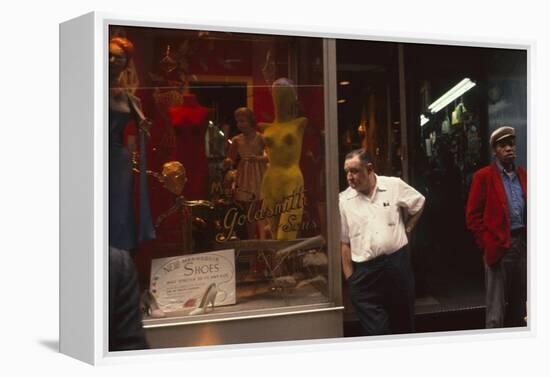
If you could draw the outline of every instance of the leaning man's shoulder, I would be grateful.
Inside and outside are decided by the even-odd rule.
[[[394,187],[402,182],[406,182],[399,177],[389,176],[378,176],[379,184],[379,185],[386,186],[391,185],[389,186]]]
[[[348,198],[350,194],[351,195],[353,191],[354,190],[350,187],[347,188],[347,189],[339,193],[339,198],[340,200]]]

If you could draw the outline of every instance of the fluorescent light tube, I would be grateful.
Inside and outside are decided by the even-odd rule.
[[[464,79],[444,94],[430,105],[428,107],[431,113],[435,114],[457,98],[459,97],[472,88],[477,84],[468,78],[464,78]]]

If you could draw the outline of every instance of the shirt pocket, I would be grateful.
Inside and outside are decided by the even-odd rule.
[[[398,224],[399,220],[399,210],[400,210],[398,206],[394,204],[390,204],[384,207],[385,211],[385,220],[387,225],[390,226],[395,226]]]

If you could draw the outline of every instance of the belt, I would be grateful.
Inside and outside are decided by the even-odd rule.
[[[527,232],[526,227],[522,227],[520,228],[514,229],[510,231],[510,233],[511,237],[516,238],[526,238]]]

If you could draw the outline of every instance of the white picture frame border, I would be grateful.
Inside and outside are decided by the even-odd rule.
[[[107,76],[108,72],[106,52],[109,25],[116,25],[222,31],[393,42],[439,44],[446,45],[527,50],[527,107],[527,156],[530,170],[535,171],[535,146],[533,142],[533,74],[535,67],[536,41],[524,39],[449,36],[444,34],[418,34],[337,27],[330,27],[330,31],[308,25],[267,25],[251,21],[246,23],[222,20],[214,22],[180,18],[93,12],[60,24],[60,324],[60,351],[84,362],[98,365],[139,362],[149,360],[182,360],[189,358],[225,357],[293,352],[314,348],[318,350],[347,349],[360,344],[364,347],[380,347],[395,345],[508,339],[512,337],[534,337],[537,332],[536,300],[530,299],[528,305],[529,324],[526,330],[514,329],[476,330],[418,334],[303,341],[114,352],[108,352],[108,290],[107,213],[108,183],[106,179],[108,135],[103,129],[108,120]],[[528,236],[528,290],[530,298],[535,297],[536,265],[536,247],[531,226]],[[528,193],[530,204],[536,200],[536,194],[529,178]],[[536,207],[529,205],[529,221],[532,225],[536,217]],[[92,169],[82,171],[82,166]]]

